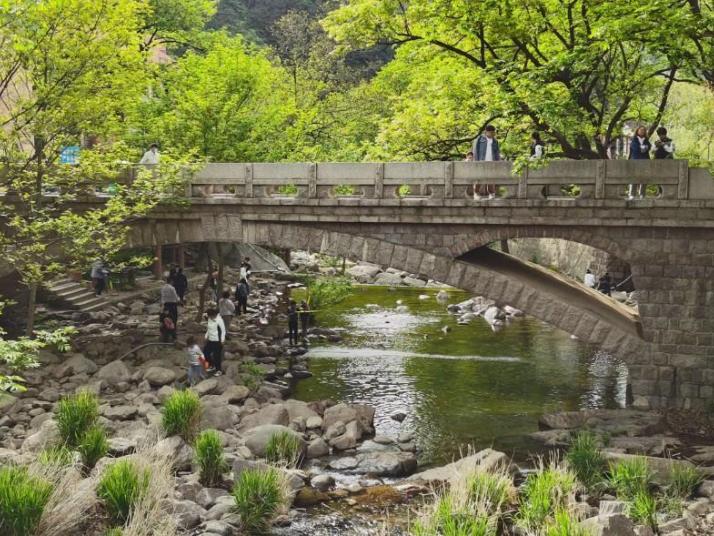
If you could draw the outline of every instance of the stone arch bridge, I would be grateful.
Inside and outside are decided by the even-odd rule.
[[[702,407],[714,399],[714,180],[705,169],[689,168],[686,160],[661,161],[559,161],[541,169],[513,174],[509,163],[437,162],[428,163],[300,164],[210,164],[194,175],[187,187],[188,207],[180,209],[163,207],[133,227],[131,246],[152,246],[199,242],[241,242],[281,248],[312,250],[392,267],[425,276],[513,306],[617,355],[628,363],[635,406]],[[582,243],[613,255],[629,264],[639,296],[638,312],[549,271],[485,247],[500,239],[549,237]],[[629,183],[647,184],[652,197],[630,200],[624,197]],[[499,195],[494,200],[473,199],[482,184],[497,184]]]

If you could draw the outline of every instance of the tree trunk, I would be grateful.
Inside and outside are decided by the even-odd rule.
[[[26,327],[26,334],[28,337],[32,337],[34,332],[35,312],[36,303],[37,287],[37,283],[33,283],[29,285],[28,290],[29,292],[27,308]]]
[[[200,247],[196,265],[199,266],[202,260],[206,259],[207,272],[207,276],[199,291],[199,301],[196,318],[195,319],[196,322],[201,322],[203,316],[205,305],[206,292],[210,285],[212,274],[212,266],[207,244],[203,243]]]

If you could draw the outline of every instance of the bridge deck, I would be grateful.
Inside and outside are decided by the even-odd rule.
[[[641,327],[638,315],[633,309],[610,298],[597,291],[588,288],[562,275],[539,266],[487,247],[482,247],[463,255],[460,260],[497,273],[521,282],[532,288],[539,290],[605,321],[611,325],[617,326],[628,334],[641,338]]]

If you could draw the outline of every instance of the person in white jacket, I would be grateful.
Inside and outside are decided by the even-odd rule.
[[[216,376],[222,375],[222,365],[223,345],[226,335],[226,328],[222,318],[218,313],[217,309],[213,308],[207,311],[207,327],[205,337],[204,355],[210,366],[207,372],[214,372]]]
[[[595,288],[597,284],[597,280],[595,276],[591,271],[590,269],[587,269],[584,278],[584,283],[587,287],[591,288]]]

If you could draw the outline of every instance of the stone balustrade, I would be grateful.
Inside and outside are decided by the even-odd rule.
[[[498,198],[507,199],[625,199],[629,183],[649,185],[647,197],[668,200],[714,200],[714,181],[706,169],[689,167],[687,160],[597,160],[581,161],[554,161],[539,169],[526,169],[514,175],[511,162],[321,163],[210,163],[194,174],[186,195],[191,198],[216,197],[302,199],[373,199],[472,200],[480,185],[496,185]]]

